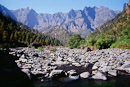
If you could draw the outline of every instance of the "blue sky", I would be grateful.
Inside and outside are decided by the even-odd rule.
[[[109,8],[113,10],[121,10],[123,9],[123,5],[124,3],[128,3],[130,1],[128,0],[0,0],[0,4],[4,5],[6,7],[11,10],[15,10],[21,8],[26,8],[28,7],[34,9],[36,12],[41,13],[48,13],[52,14],[58,12],[63,12],[65,13],[71,10],[72,9],[78,10],[80,9],[82,10],[85,6],[90,7],[88,6],[92,7],[97,6],[97,7],[104,6]]]

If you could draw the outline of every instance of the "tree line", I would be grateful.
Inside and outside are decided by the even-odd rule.
[[[47,45],[58,46],[63,44],[58,40],[47,35],[42,34],[37,31],[38,30],[31,29],[25,25],[21,23],[17,22],[13,20],[8,16],[6,15],[2,15],[4,14],[0,13],[0,47],[10,47],[23,46],[27,46],[31,43],[33,42],[37,42],[44,46]]]

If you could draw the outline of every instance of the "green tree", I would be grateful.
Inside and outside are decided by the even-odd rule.
[[[7,41],[8,37],[8,32],[7,31],[3,31],[3,38],[2,36],[3,41]]]
[[[13,42],[14,41],[14,37],[13,33],[11,33],[10,38],[10,42]]]
[[[18,41],[18,34],[17,30],[14,34],[14,39],[17,43]]]
[[[83,42],[84,38],[80,38],[82,37],[78,34],[74,34],[73,36],[69,37],[68,44],[69,47],[72,48],[79,48],[81,44],[81,43],[85,42],[84,41]]]

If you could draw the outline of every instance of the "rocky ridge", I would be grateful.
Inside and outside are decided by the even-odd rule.
[[[11,50],[10,54],[17,56],[18,58],[20,58],[15,61],[20,68],[27,73],[27,74],[30,78],[30,73],[35,75],[42,74],[44,77],[52,79],[53,77],[56,78],[61,79],[59,80],[66,81],[75,80],[81,78],[98,79],[107,80],[107,77],[110,76],[116,76],[120,74],[121,74],[120,71],[124,71],[128,73],[130,73],[130,50],[128,49],[105,49],[93,51],[86,52],[85,53],[83,49],[71,49],[64,47],[57,47],[55,52],[47,51],[48,50],[41,51],[37,49],[26,48],[22,48],[10,49]],[[73,67],[84,67],[84,71],[81,70],[81,72],[76,71]],[[61,66],[66,66],[70,67],[70,70],[67,71],[67,70],[59,68],[59,67],[63,67]],[[90,64],[94,66],[90,67],[93,69],[90,71],[87,70]],[[43,77],[40,81],[44,81]],[[82,68],[78,68],[80,69]]]
[[[29,8],[30,7],[22,9],[24,8],[22,8],[17,10],[10,10],[9,9],[10,13],[5,11],[8,11],[8,9],[0,4],[0,12],[5,13],[7,14],[5,15],[15,15],[13,16],[15,20],[24,24],[30,27],[31,28],[37,29],[42,32],[42,30],[44,30],[50,26],[54,26],[58,25],[63,27],[70,32],[74,33],[78,33],[85,37],[92,31],[97,28],[98,28],[104,23],[114,18],[121,11],[115,11],[111,10],[108,8],[102,6],[98,8],[96,7],[86,7],[82,10],[77,10],[71,9],[68,13],[64,13],[60,12],[53,14],[38,13],[34,10]]]

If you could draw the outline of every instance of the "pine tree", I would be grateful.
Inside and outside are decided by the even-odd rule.
[[[18,35],[17,30],[14,34],[14,39],[17,43],[18,41],[17,33]]]
[[[10,38],[10,42],[13,42],[14,41],[14,37],[13,33],[11,33]]]
[[[3,35],[2,39],[3,41],[7,41],[8,37],[8,35],[7,31],[3,31]]]

